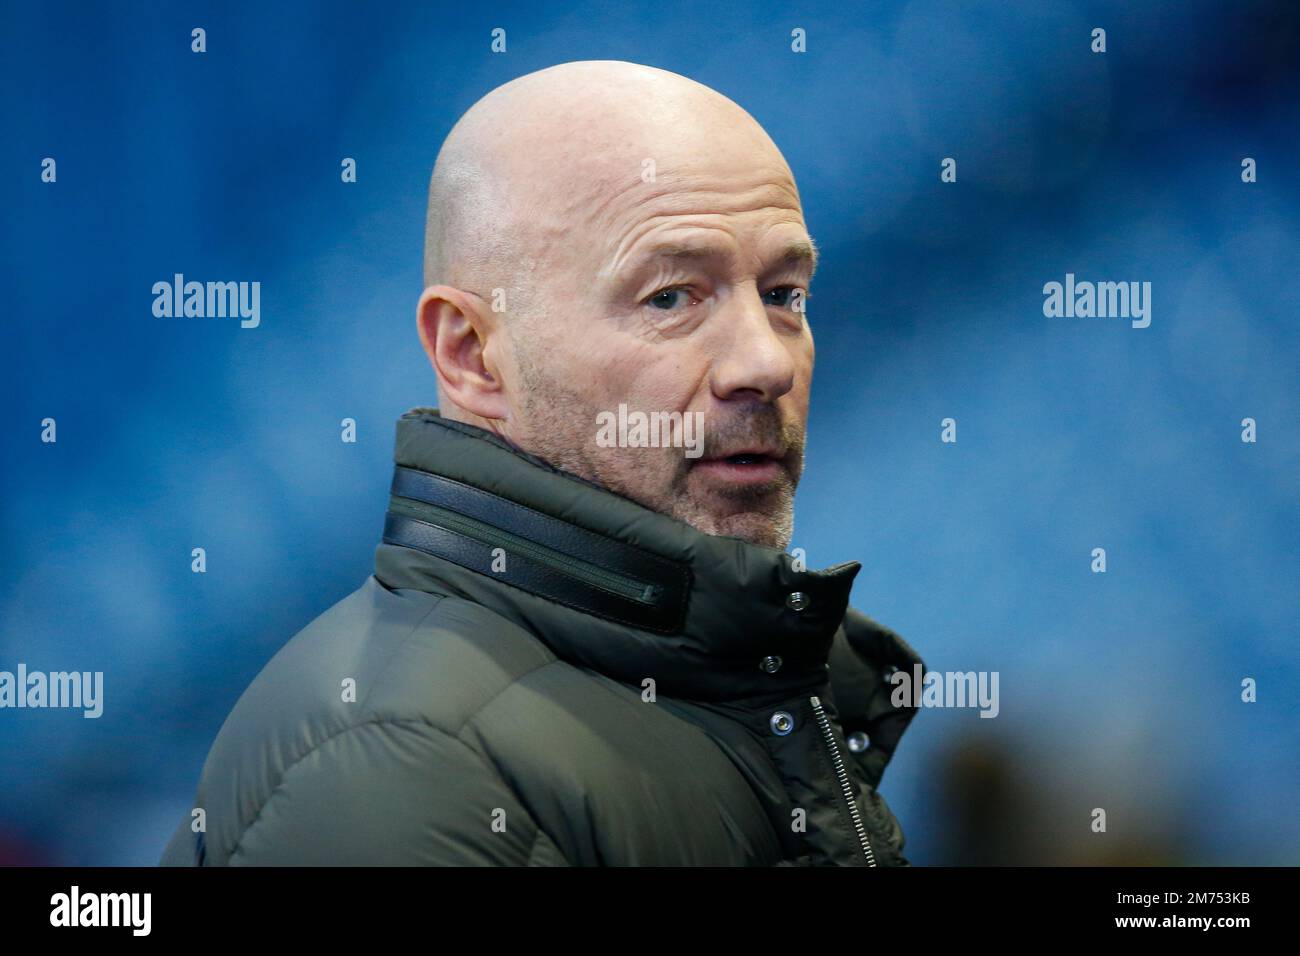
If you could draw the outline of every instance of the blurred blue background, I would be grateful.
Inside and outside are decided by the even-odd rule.
[[[626,59],[681,72],[734,98],[767,128],[794,170],[823,259],[809,313],[819,348],[806,475],[799,494],[795,540],[815,567],[861,559],[854,603],[906,636],[934,669],[999,671],[1001,715],[923,709],[885,775],[882,791],[904,824],[913,863],[1300,863],[1300,520],[1300,238],[1300,5],[1288,2],[592,3],[555,4],[17,4],[7,7],[0,48],[3,115],[3,494],[0,536],[0,669],[104,671],[105,713],[0,709],[0,862],[152,865],[189,807],[207,749],[241,691],[286,639],[365,580],[382,527],[396,417],[437,397],[415,330],[428,173],[450,125],[484,92],[516,76],[569,59]],[[261,281],[261,327],[241,330],[236,319],[155,319],[151,285],[178,272],[197,279]],[[1152,282],[1152,321],[1044,318],[1042,286],[1065,277]],[[190,573],[191,547],[207,548],[207,574]],[[192,27],[207,29],[208,53],[190,53]],[[958,443],[939,442],[942,418],[957,419]],[[940,183],[942,158],[957,158],[958,182]],[[357,444],[338,440],[343,417],[358,421]],[[357,159],[358,182],[340,182],[341,158]],[[792,28],[807,29],[808,53],[790,52]],[[1107,833],[1089,832],[1093,807],[1107,809]],[[1240,441],[1242,418],[1258,420],[1258,443]],[[1242,678],[1258,680],[1258,703],[1240,701]],[[507,53],[489,52],[492,28],[507,30]],[[58,160],[56,185],[39,180],[45,156]],[[1107,549],[1107,573],[1090,572],[1092,548]],[[1090,52],[1092,28],[1107,29],[1107,52]],[[1242,158],[1257,160],[1258,183],[1241,182]],[[39,441],[45,417],[57,419],[57,444]]]

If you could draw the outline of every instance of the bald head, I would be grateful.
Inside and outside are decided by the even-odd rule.
[[[475,103],[454,126],[440,150],[430,182],[424,264],[424,285],[446,284],[487,296],[497,287],[526,295],[531,274],[548,263],[546,253],[551,244],[581,241],[577,228],[607,205],[652,180],[678,173],[688,177],[704,151],[744,151],[784,168],[784,160],[764,130],[746,111],[718,92],[676,73],[622,61],[577,61],[553,66],[518,78],[491,91]]]

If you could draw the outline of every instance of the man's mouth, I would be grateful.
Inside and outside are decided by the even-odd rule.
[[[780,477],[783,472],[783,456],[771,452],[756,450],[743,450],[728,454],[699,460],[693,464],[692,469],[706,475],[710,481],[726,485],[760,485],[769,483]]]

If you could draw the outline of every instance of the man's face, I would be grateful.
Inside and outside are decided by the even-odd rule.
[[[706,533],[734,536],[781,550],[791,541],[794,491],[801,474],[814,345],[800,302],[811,280],[813,251],[794,184],[779,153],[745,129],[730,137],[724,129],[699,146],[663,157],[655,181],[645,183],[636,170],[611,169],[594,191],[550,204],[538,239],[541,247],[522,313],[507,320],[514,368],[504,377],[511,413],[503,431],[521,448]],[[702,451],[679,447],[606,447],[597,437],[622,404],[630,412],[702,414]]]

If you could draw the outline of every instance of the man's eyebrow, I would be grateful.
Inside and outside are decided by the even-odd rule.
[[[725,258],[729,256],[729,252],[722,248],[706,245],[699,245],[671,242],[663,242],[648,248],[636,256],[636,260],[640,262],[647,262],[659,258],[688,259]]]
[[[708,245],[700,245],[672,242],[664,242],[648,248],[636,257],[637,262],[646,263],[659,258],[682,259],[691,260],[695,259],[728,258],[731,253],[725,249]],[[810,275],[816,270],[819,257],[815,244],[810,237],[809,241],[797,240],[788,244],[778,260],[781,264],[800,263],[808,263]]]
[[[810,275],[815,273],[819,258],[815,242],[810,238],[806,242],[801,240],[790,243],[787,247],[782,257],[783,261],[790,262],[808,262]]]

